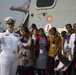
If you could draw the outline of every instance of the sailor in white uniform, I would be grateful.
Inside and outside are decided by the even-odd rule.
[[[12,17],[7,17],[6,19],[5,17],[6,27],[7,28],[6,32],[2,33],[0,33],[0,40],[1,50],[2,50],[0,54],[0,71],[1,69],[0,74],[1,75],[16,75],[16,71],[18,63],[18,53],[19,45],[18,47],[20,40],[19,35],[17,34],[13,31],[15,23],[15,19]]]

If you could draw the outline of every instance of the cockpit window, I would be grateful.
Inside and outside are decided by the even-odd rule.
[[[40,8],[43,7],[41,8],[46,7],[50,7],[55,5],[56,0],[37,0],[36,5],[39,9]]]

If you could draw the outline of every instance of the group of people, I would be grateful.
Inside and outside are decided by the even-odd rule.
[[[7,29],[6,32],[2,33],[0,33],[0,75],[18,75],[16,74],[23,75],[54,75],[58,75],[61,73],[58,72],[62,71],[63,72],[62,74],[65,75],[71,75],[72,69],[73,66],[74,70],[74,75],[76,75],[76,71],[75,73],[76,67],[76,33],[76,22],[73,26],[73,29],[71,24],[67,24],[66,27],[67,32],[65,31],[63,31],[60,33],[59,34],[56,28],[57,27],[52,27],[49,31],[49,36],[46,36],[45,32],[43,28],[39,28],[39,30],[35,24],[32,24],[32,29],[30,32],[29,29],[22,24],[19,25],[19,31],[15,32],[14,33],[14,28],[16,20],[12,17],[8,17],[4,19],[6,20],[5,21]],[[65,63],[66,61],[67,63],[67,64]]]

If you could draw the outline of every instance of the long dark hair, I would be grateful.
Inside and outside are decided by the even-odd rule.
[[[62,30],[61,35],[65,40],[67,38],[67,34],[66,36],[67,32],[66,31],[63,31]]]

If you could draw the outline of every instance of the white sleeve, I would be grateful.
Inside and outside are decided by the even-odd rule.
[[[69,44],[69,48],[71,48],[71,52],[73,56],[73,54],[75,45],[74,46],[75,36],[73,33],[70,37]]]
[[[69,42],[69,48],[72,48],[72,40],[73,36],[71,34]]]
[[[0,33],[0,45],[3,41],[3,33]]]
[[[22,43],[21,40],[18,44],[18,46],[20,49],[21,51],[22,47]]]
[[[2,50],[1,49],[1,43],[0,46],[0,54]]]
[[[27,50],[23,48],[22,45],[27,45],[27,44],[20,42],[19,42],[18,46],[20,50],[21,50],[24,55],[26,51]]]
[[[0,33],[0,54],[2,50],[1,49],[1,43],[3,43],[3,35],[2,34],[4,33]]]

